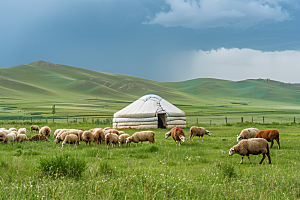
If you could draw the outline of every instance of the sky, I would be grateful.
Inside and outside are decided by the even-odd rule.
[[[39,60],[44,60],[52,63],[68,65],[103,72],[131,75],[157,81],[170,82],[176,82],[199,78],[213,78],[237,81],[248,79],[267,78],[288,83],[300,83],[300,1],[296,0],[125,0],[0,0],[0,68],[6,68],[22,64],[26,64]]]

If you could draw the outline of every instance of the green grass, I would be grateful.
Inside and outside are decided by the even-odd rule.
[[[140,144],[107,149],[104,143],[98,146],[94,143],[90,146],[86,146],[82,141],[77,148],[72,145],[67,145],[63,148],[54,142],[54,138],[50,136],[50,142],[44,141],[0,144],[0,167],[1,173],[0,180],[1,194],[0,199],[146,199],[150,199],[150,195],[154,199],[300,199],[300,191],[299,132],[300,124],[251,124],[262,130],[272,128],[279,130],[280,136],[281,149],[277,148],[276,142],[271,150],[272,165],[268,164],[267,157],[262,165],[258,165],[262,155],[249,155],[253,164],[250,164],[246,157],[243,165],[238,165],[242,157],[238,155],[228,156],[229,149],[236,144],[236,135],[250,124],[232,124],[232,126],[219,125],[205,126],[211,132],[211,136],[205,135],[203,142],[195,137],[191,143],[188,138],[185,143],[177,147],[171,137],[165,140],[164,135],[168,130],[154,129],[155,135],[155,144],[151,145],[147,142]],[[50,176],[41,169],[41,160],[58,164],[64,163],[55,158],[78,159],[86,164],[86,168],[80,176]],[[58,128],[82,128],[86,130],[97,127],[91,123],[75,124],[52,123],[47,124],[53,131]],[[30,124],[2,124],[4,128],[14,127],[18,128],[25,127],[29,130]],[[132,134],[137,130],[125,130],[126,133]],[[189,136],[189,129],[184,129],[187,139]],[[35,134],[28,132],[29,136]]]

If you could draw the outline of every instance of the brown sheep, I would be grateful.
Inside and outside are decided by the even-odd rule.
[[[126,139],[126,143],[130,143],[129,144],[132,142],[138,143],[138,142],[149,141],[150,144],[155,142],[155,133],[152,131],[140,131],[142,132],[137,132],[135,133],[131,136]]]
[[[210,136],[210,131],[208,131],[204,128],[202,127],[198,127],[194,126],[190,128],[190,141],[192,141],[192,139],[194,136],[198,136],[199,137],[198,140],[199,141],[201,135],[202,139],[202,143],[203,141],[203,137],[205,134],[209,136]]]
[[[38,126],[36,125],[32,125],[31,128],[31,133],[33,130],[38,131],[40,130]]]
[[[240,163],[241,165],[243,162],[243,157],[245,156],[249,157],[248,158],[251,165],[251,161],[249,155],[250,154],[256,155],[263,154],[263,157],[259,164],[261,164],[264,160],[266,156],[264,155],[267,155],[269,160],[269,164],[271,164],[271,161],[269,149],[269,146],[268,141],[262,138],[252,138],[250,139],[245,139],[241,141],[236,145],[231,148],[229,152],[229,156],[230,156],[236,153],[242,156],[242,159]]]
[[[114,129],[107,129],[109,130],[104,130],[104,133],[105,135],[109,133],[113,133],[119,135],[120,135],[118,130]]]
[[[51,133],[51,129],[47,126],[42,127],[39,131],[39,134],[42,135],[47,136],[45,137],[49,138]]]
[[[269,130],[264,130],[260,131],[256,134],[254,138],[263,138],[267,140],[269,142],[271,142],[271,145],[270,147],[271,149],[274,143],[274,138],[277,141],[278,145],[278,149],[280,149],[279,136],[279,132],[277,130],[273,129]]]
[[[93,141],[94,140],[93,135],[91,131],[84,131],[82,135],[82,139],[85,143],[86,141],[86,145],[89,144],[90,146],[91,141]]]
[[[96,142],[97,146],[98,145],[100,141],[100,145],[102,141],[105,141],[105,136],[104,132],[102,128],[95,128],[94,130],[93,128],[92,135],[93,133],[93,138],[94,138],[93,142]]]
[[[107,148],[108,150],[111,143],[114,145],[118,144],[119,147],[120,145],[119,138],[117,134],[111,133],[109,133],[105,135],[105,142],[107,146]]]
[[[178,127],[173,127],[175,128],[172,128],[170,132],[171,132],[171,135],[177,146],[177,142],[178,140],[178,144],[180,147],[180,142],[181,140],[184,144],[185,140],[185,135],[182,129]]]
[[[29,141],[37,141],[44,140],[49,141],[49,139],[44,135],[39,134],[37,135],[33,135],[30,139],[29,137]]]

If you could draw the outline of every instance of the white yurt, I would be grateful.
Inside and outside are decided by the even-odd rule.
[[[119,111],[114,114],[113,123],[113,128],[118,129],[140,129],[161,128],[165,128],[169,129],[170,128],[177,127],[186,128],[186,121],[185,112],[181,110],[164,99],[157,95],[150,94],[142,97],[137,100],[126,107]]]

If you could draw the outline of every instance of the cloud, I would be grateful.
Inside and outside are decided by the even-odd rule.
[[[168,27],[175,27],[179,26],[189,28],[197,29],[204,28],[227,27],[237,27],[244,28],[252,26],[266,20],[276,22],[280,22],[289,19],[289,13],[286,11],[277,3],[282,0],[198,0],[166,0],[166,3],[170,5],[170,11],[163,11],[158,13],[152,18],[148,22],[144,22],[144,24],[159,24]]]
[[[181,56],[177,56],[173,63],[185,63],[184,70],[179,74],[177,70],[177,75],[176,79],[187,80],[197,78],[214,78],[238,81],[247,79],[268,78],[278,81],[296,83],[300,83],[300,77],[299,79],[300,69],[299,65],[300,61],[300,51],[286,51],[266,52],[250,49],[236,49],[238,48],[229,49],[221,48],[217,50],[205,51],[200,50],[196,51],[184,52]],[[174,65],[178,70],[181,66]]]

